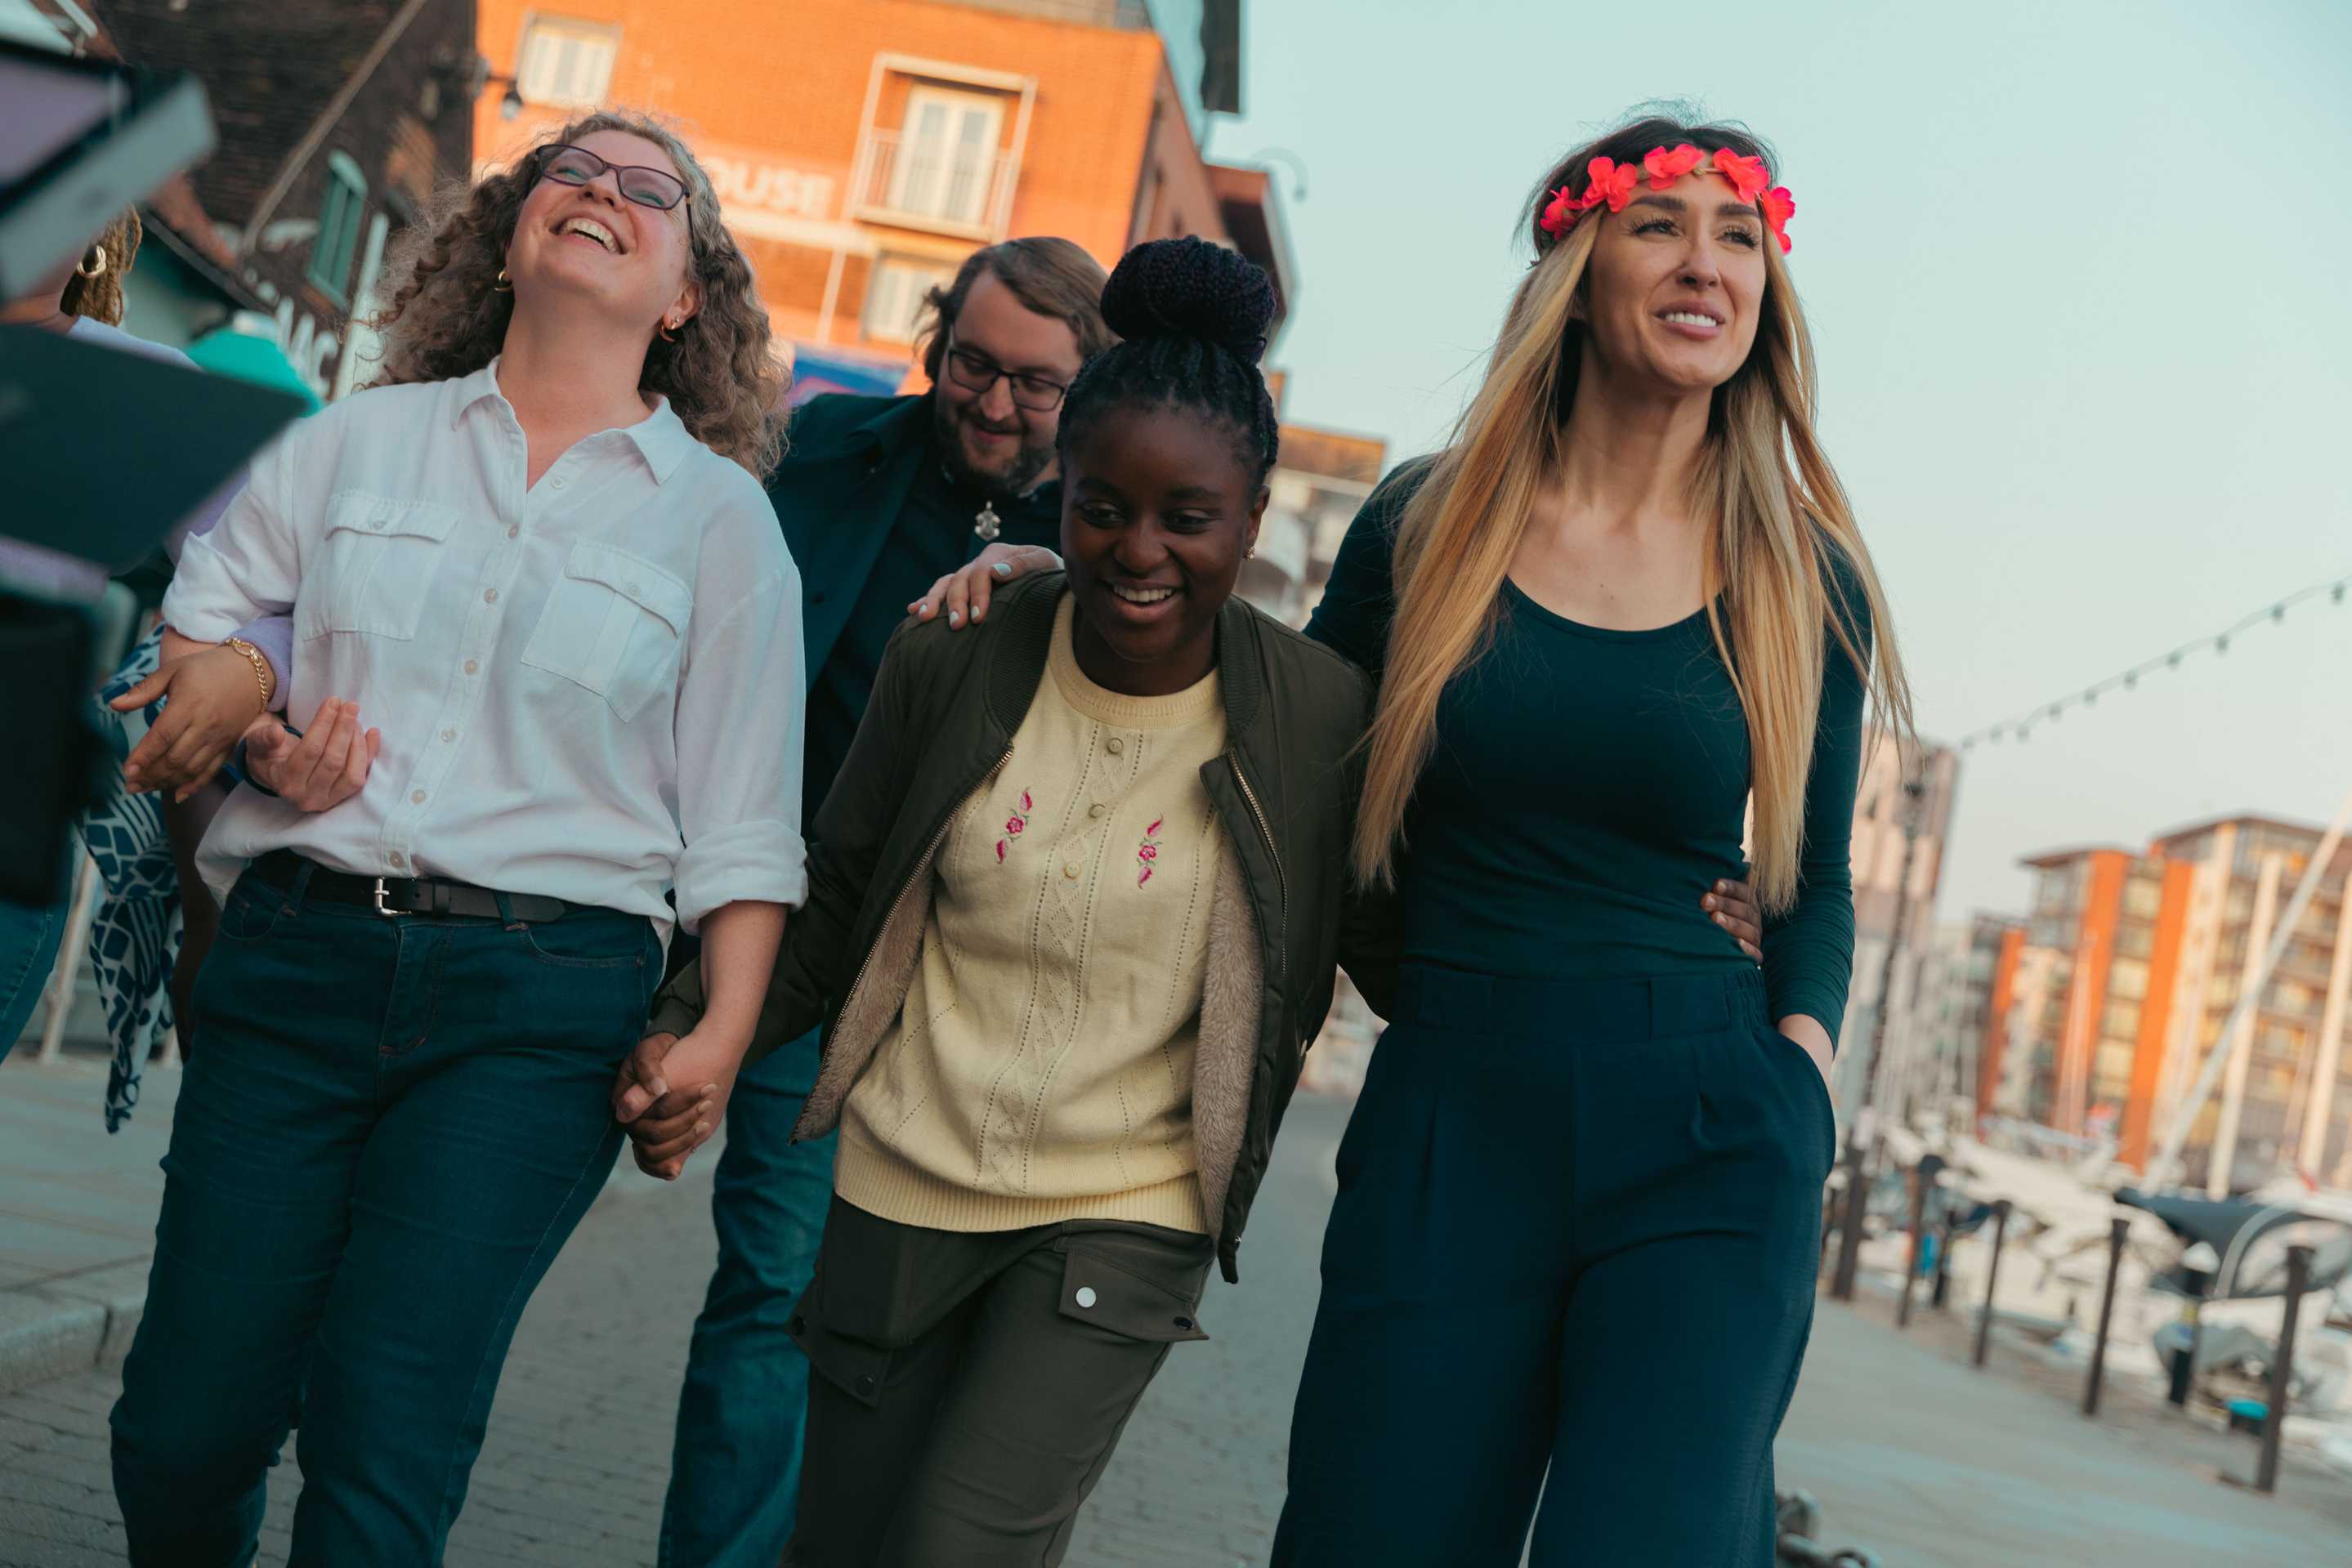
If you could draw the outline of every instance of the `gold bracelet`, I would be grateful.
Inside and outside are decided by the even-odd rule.
[[[267,712],[273,691],[273,674],[268,660],[257,646],[242,638],[231,637],[224,640],[220,646],[229,649],[245,658],[253,667],[260,692],[265,712]]]

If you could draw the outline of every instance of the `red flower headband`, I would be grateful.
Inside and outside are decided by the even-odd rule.
[[[1639,170],[1630,163],[1620,165],[1606,156],[1592,158],[1587,165],[1588,185],[1580,198],[1561,186],[1543,213],[1538,226],[1556,239],[1565,236],[1588,211],[1605,204],[1611,213],[1622,212],[1633,196],[1638,179],[1645,172],[1653,191],[1664,191],[1700,166],[1729,182],[1741,203],[1759,203],[1763,216],[1784,254],[1793,248],[1784,228],[1796,205],[1787,188],[1771,186],[1770,173],[1760,157],[1740,155],[1728,149],[1717,149],[1710,159],[1698,149],[1686,143],[1672,148],[1657,147],[1644,154]]]

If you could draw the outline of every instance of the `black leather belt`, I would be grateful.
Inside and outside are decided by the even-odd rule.
[[[252,862],[249,872],[290,894],[306,865],[310,873],[301,896],[310,900],[366,907],[390,918],[404,915],[445,915],[492,919],[507,918],[495,891],[456,881],[432,878],[376,878],[332,871],[290,851],[279,850],[264,854]],[[594,906],[575,905],[551,896],[510,894],[504,895],[514,920],[533,923],[551,922]]]

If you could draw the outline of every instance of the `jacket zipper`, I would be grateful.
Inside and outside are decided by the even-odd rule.
[[[1288,899],[1286,875],[1277,846],[1237,752],[1229,749],[1226,754],[1242,793],[1264,840],[1276,872],[1282,929],[1281,937],[1274,943],[1278,972],[1286,978],[1287,905]]]
[[[942,818],[918,866],[928,867],[950,827],[956,811],[968,800],[972,792],[995,776],[1013,754],[1013,748],[1009,743],[1003,755],[974,784],[961,790]],[[889,928],[919,878],[919,872],[910,876],[896,895],[876,936]],[[835,1017],[847,1010],[849,1003],[855,999],[872,963],[876,947],[871,945]]]

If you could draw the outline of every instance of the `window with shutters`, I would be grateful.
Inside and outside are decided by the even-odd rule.
[[[903,127],[898,134],[887,186],[887,203],[894,211],[963,225],[978,225],[985,220],[1002,131],[1003,102],[1000,97],[919,88],[909,93]]]
[[[911,342],[917,331],[924,300],[930,288],[947,288],[955,275],[952,268],[887,256],[876,262],[866,290],[863,318],[863,335],[873,340],[896,343]]]
[[[593,107],[604,102],[617,55],[618,28],[563,16],[534,15],[526,23],[516,70],[516,91],[528,102],[567,107]]]
[[[866,223],[982,241],[1002,240],[1009,231],[1021,160],[1037,89],[1034,78],[993,69],[887,53],[875,57],[866,121],[863,127],[851,181],[850,217]]]
[[[328,182],[308,273],[310,280],[340,302],[345,299],[367,200],[367,182],[354,160],[337,150],[327,154]]]

